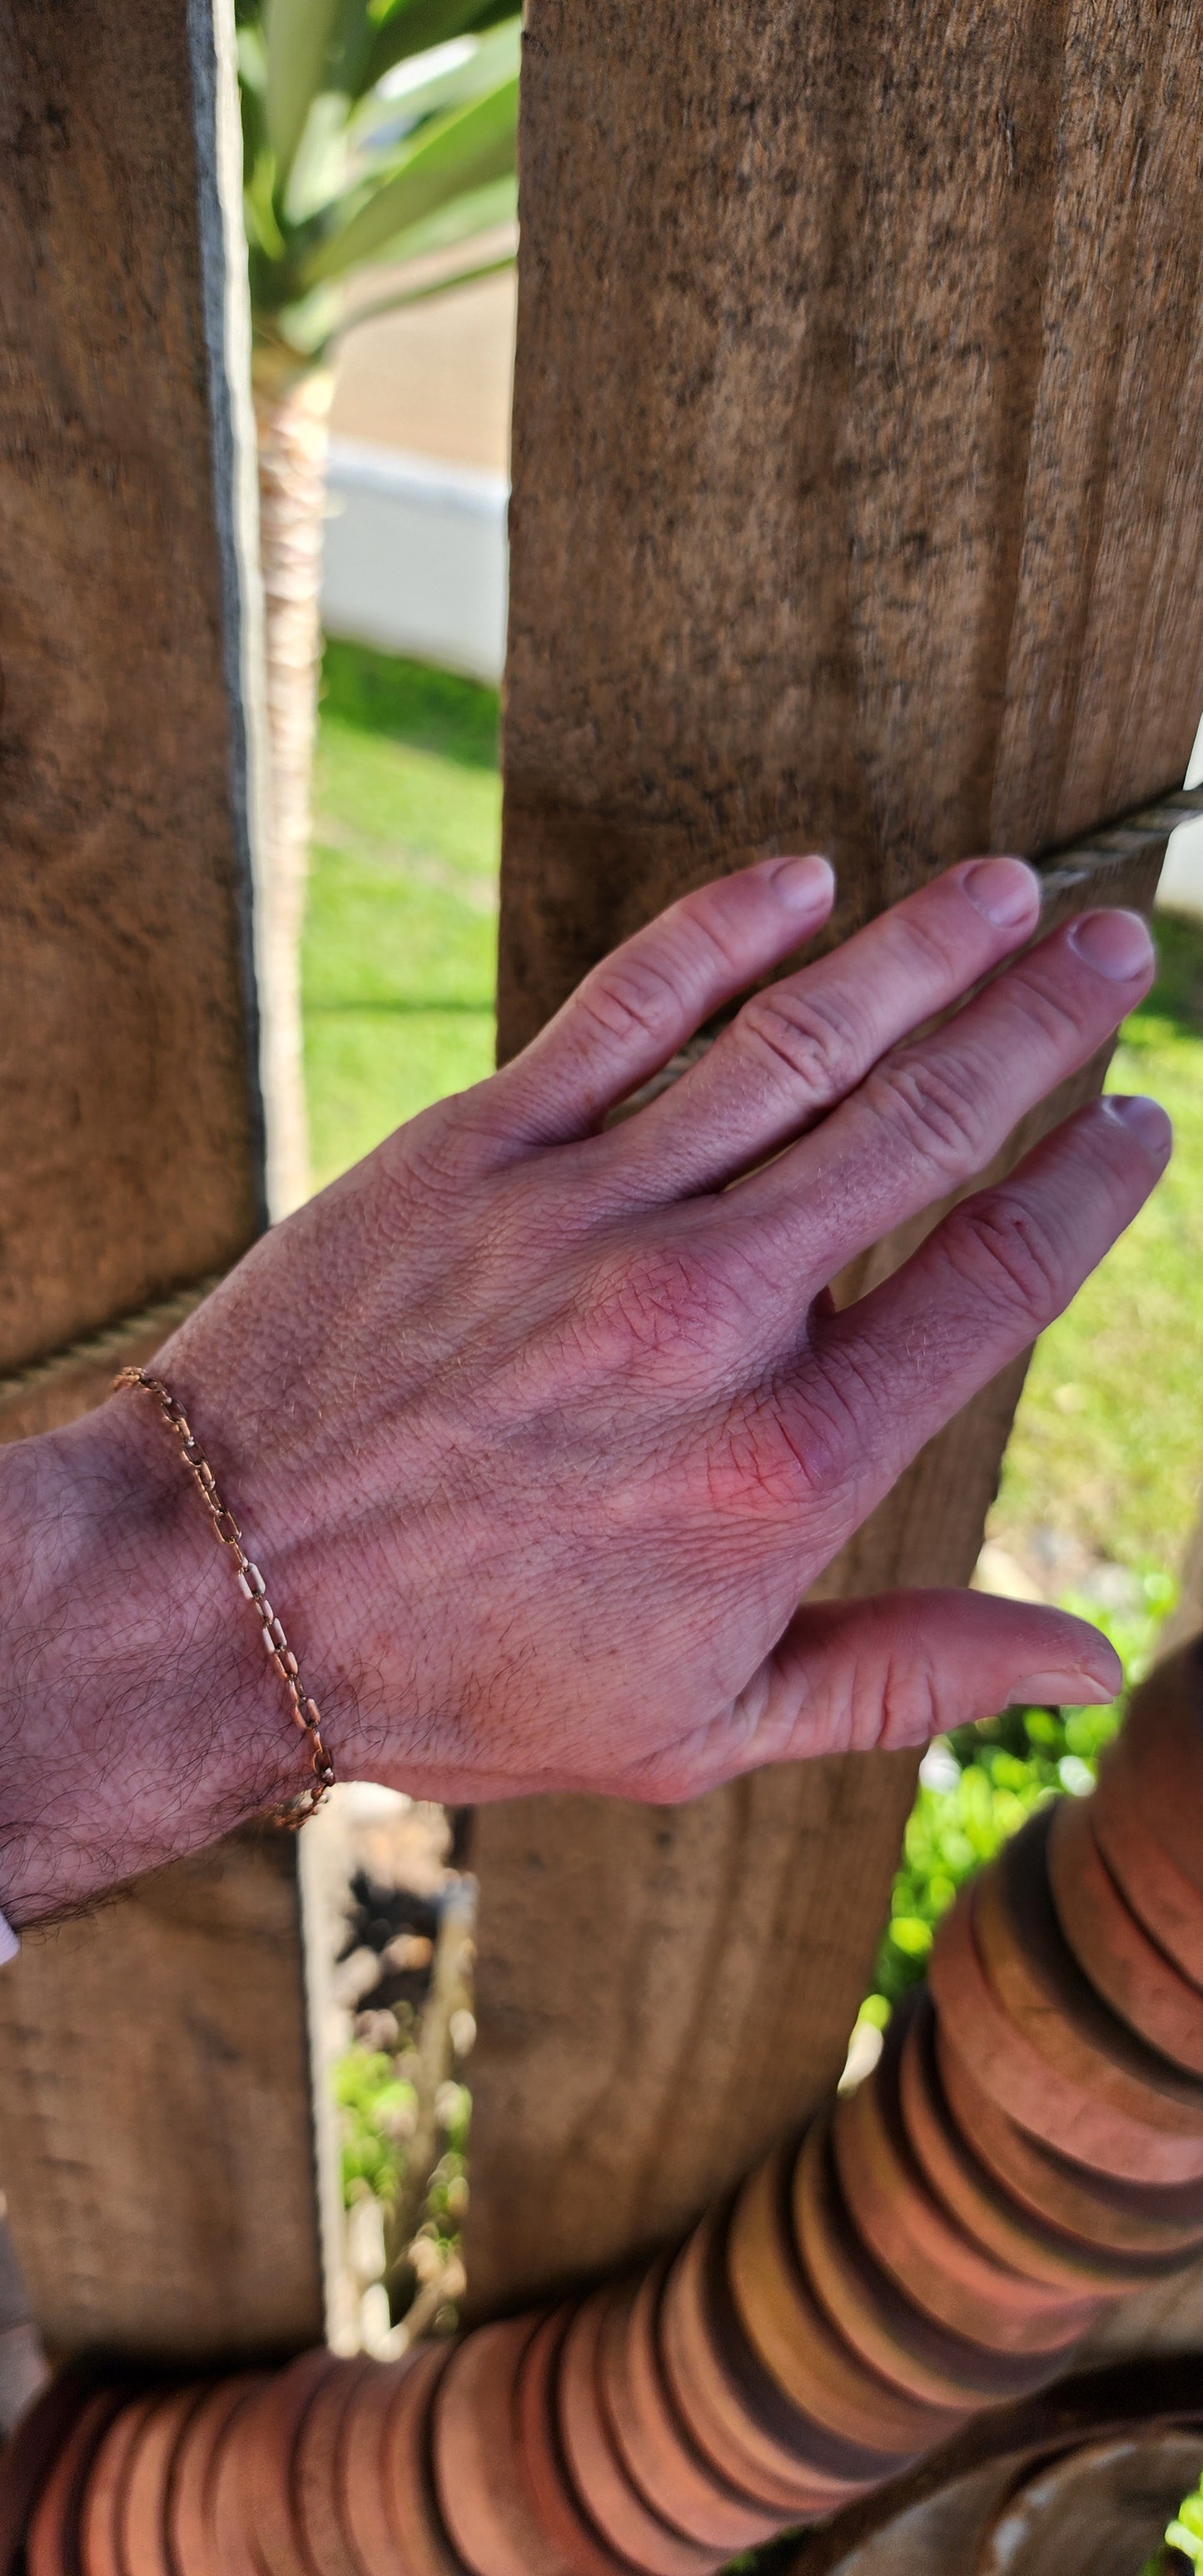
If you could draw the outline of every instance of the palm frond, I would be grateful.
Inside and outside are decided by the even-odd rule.
[[[346,219],[341,220],[297,262],[298,283],[305,287],[346,275],[353,267],[393,251],[403,235],[452,198],[507,176],[514,166],[518,81],[514,76],[465,106],[423,125],[407,151]]]
[[[327,62],[344,0],[264,0],[263,27],[265,54],[264,98],[268,139],[275,158],[278,186],[285,185],[315,97],[327,86]]]
[[[519,73],[521,57],[521,19],[512,14],[483,36],[474,34],[454,39],[396,64],[357,108],[349,121],[348,133],[354,153],[366,155],[385,149],[428,117],[465,104]]]
[[[499,274],[513,267],[515,254],[511,251],[496,257],[471,263],[463,268],[440,273],[436,278],[398,290],[364,307],[357,307],[345,315],[338,336],[343,339],[355,328],[411,306]]]
[[[394,0],[394,6],[377,15],[371,39],[364,56],[359,95],[367,94],[398,63],[448,41],[460,34],[481,32],[512,13],[513,0],[494,0],[494,5],[482,5],[482,0]]]
[[[514,213],[517,91],[522,25],[511,0],[236,0],[244,153],[244,192],[253,315],[265,366],[313,365],[339,325],[345,280],[363,263],[451,247]]]
[[[461,242],[479,240],[481,236],[515,224],[517,212],[517,177],[512,171],[500,179],[487,182],[479,188],[460,192],[407,230],[384,256],[390,261],[410,261],[455,248]]]

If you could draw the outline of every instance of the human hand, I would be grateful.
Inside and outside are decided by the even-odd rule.
[[[251,1527],[341,1762],[448,1799],[570,1786],[676,1800],[766,1760],[913,1741],[1018,1698],[1108,1698],[1120,1678],[1109,1646],[1063,1614],[956,1592],[799,1608],[808,1587],[926,1439],[1057,1313],[1144,1198],[1166,1160],[1169,1126],[1154,1106],[1098,1105],[1077,1116],[1009,1182],[949,1216],[896,1278],[839,1316],[822,1295],[835,1273],[887,1230],[972,1179],[1023,1113],[1096,1050],[1151,981],[1152,946],[1136,917],[1106,912],[1056,933],[924,1039],[908,1039],[1032,936],[1037,881],[1014,860],[953,869],[830,956],[756,995],[675,1088],[606,1133],[600,1123],[714,1012],[821,924],[830,905],[830,870],[817,860],[769,862],[691,895],[600,967],[523,1057],[477,1089],[429,1110],[264,1241],[175,1341],[163,1362]]]
[[[1165,1166],[1169,1123],[1153,1103],[1108,1101],[1078,1112],[1005,1183],[960,1202],[893,1277],[840,1313],[825,1292],[837,1273],[883,1234],[972,1182],[1026,1111],[1092,1055],[1150,986],[1153,948],[1135,915],[1095,913],[1016,958],[1038,925],[1037,879],[1009,858],[955,867],[831,954],[757,993],[677,1084],[615,1126],[602,1123],[715,1013],[822,926],[832,895],[825,861],[772,859],[688,896],[598,968],[525,1054],[480,1086],[425,1112],[259,1243],[155,1363],[189,1413],[294,1644],[340,1771],[457,1801],[568,1787],[678,1801],[753,1766],[811,1754],[913,1743],[1014,1700],[1103,1701],[1119,1686],[1118,1659],[1095,1631],[1058,1611],[956,1591],[806,1606],[807,1590],[925,1441],[1053,1318],[1134,1214]],[[169,1438],[142,1398],[126,1393],[55,1441],[59,1542],[29,1593],[29,1649],[44,1706],[67,1709],[65,1595],[94,1646],[120,1583],[122,1799],[93,1757],[91,1842],[77,1821],[75,1876],[128,1874],[295,1787],[299,1745]],[[107,1685],[75,1657],[73,1687],[96,1741]],[[80,1494],[103,1495],[106,1549],[91,1544]],[[61,1835],[41,1879],[62,1877]],[[111,1843],[97,1860],[97,1797]]]

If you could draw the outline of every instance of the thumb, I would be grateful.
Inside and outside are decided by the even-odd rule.
[[[804,1606],[731,1708],[673,1745],[630,1766],[621,1794],[638,1799],[677,1801],[692,1798],[730,1779],[774,1763],[823,1755],[911,1747],[966,1723],[992,1717],[1009,1704],[1100,1705],[1115,1699],[1125,1678],[1118,1655],[1097,1629],[1065,1612],[965,1591],[914,1590]]]
[[[956,1726],[993,1716],[1009,1704],[1096,1705],[1112,1701],[1123,1685],[1123,1666],[1109,1642],[1084,1621],[1059,1610],[966,1591],[898,1591],[861,1600],[806,1605],[795,1617],[752,1688],[760,1701],[740,1769],[786,1758],[917,1745]]]

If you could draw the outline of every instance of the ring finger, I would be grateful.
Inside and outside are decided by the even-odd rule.
[[[800,1261],[817,1289],[881,1236],[974,1180],[991,1164],[1020,1120],[1097,1052],[1153,981],[1155,957],[1148,929],[1136,914],[1112,910],[1083,916],[1030,951],[935,1031],[894,1051],[817,1130],[725,1196],[719,1222],[761,1246],[770,1268],[780,1262],[794,1298]]]

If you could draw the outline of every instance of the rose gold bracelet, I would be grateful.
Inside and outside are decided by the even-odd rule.
[[[313,1786],[304,1791],[302,1800],[279,1815],[277,1821],[287,1829],[297,1830],[318,1807],[335,1780],[334,1764],[322,1740],[320,1711],[313,1699],[305,1695],[294,1652],[289,1647],[282,1624],[268,1599],[263,1575],[243,1549],[240,1528],[228,1506],[220,1499],[214,1474],[180,1405],[162,1381],[138,1367],[126,1367],[113,1380],[114,1389],[137,1386],[149,1394],[161,1416],[180,1444],[181,1455],[209,1517],[216,1539],[232,1554],[240,1588],[256,1613],[269,1658],[286,1691],[294,1723],[309,1740]]]

